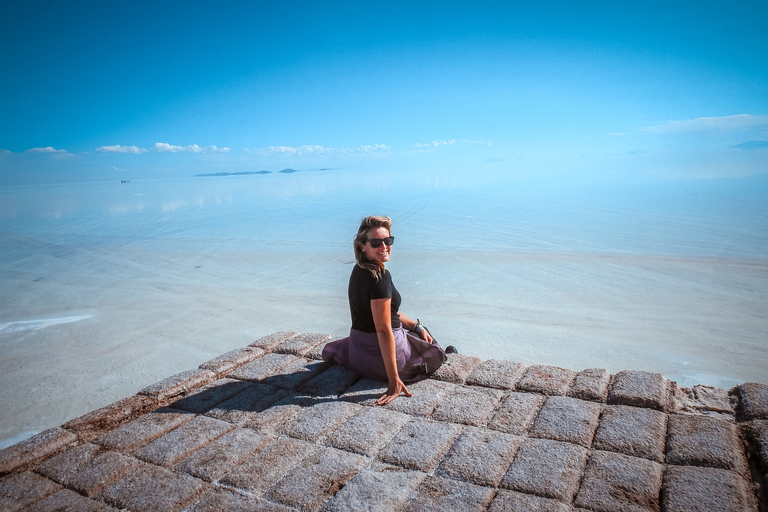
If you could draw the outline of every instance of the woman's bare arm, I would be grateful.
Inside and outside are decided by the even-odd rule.
[[[394,334],[391,325],[391,298],[378,299],[371,300],[371,307],[378,340],[388,378],[388,391],[377,400],[377,405],[384,405],[394,400],[402,393],[406,396],[412,396],[405,385],[400,379],[397,368],[395,343]]]
[[[416,325],[416,321],[411,319],[401,312],[398,312],[399,317],[402,324],[404,328],[408,330],[412,330]],[[429,343],[433,343],[433,338],[425,327],[419,334],[421,338]]]

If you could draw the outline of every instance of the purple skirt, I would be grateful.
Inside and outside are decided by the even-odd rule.
[[[349,337],[337,340],[327,344],[323,350],[323,359],[328,362],[336,363],[351,369],[362,376],[369,379],[387,382],[388,378],[376,333],[366,333],[351,328]],[[394,330],[397,368],[401,380],[405,383],[410,383],[422,380],[434,372],[446,361],[447,357],[443,349],[435,342],[430,344],[400,327]]]

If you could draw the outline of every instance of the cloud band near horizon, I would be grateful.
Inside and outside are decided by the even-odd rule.
[[[768,116],[764,115],[737,114],[737,115],[714,117],[703,117],[687,120],[670,120],[658,125],[647,127],[641,131],[653,134],[680,133],[703,131],[737,131],[758,128],[762,126],[768,126]]]
[[[132,146],[115,145],[109,146],[101,146],[95,150],[99,152],[124,153],[140,154],[152,151],[157,152],[184,153],[226,153],[232,151],[227,147],[220,148],[214,145],[205,147],[202,147],[196,144],[185,146],[172,145],[167,143],[162,143],[158,142],[151,148],[141,148],[134,145]]]

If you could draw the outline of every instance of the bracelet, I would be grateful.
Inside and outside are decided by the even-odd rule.
[[[412,330],[414,332],[419,333],[424,329],[426,329],[426,327],[422,325],[419,319],[417,319],[417,321]]]

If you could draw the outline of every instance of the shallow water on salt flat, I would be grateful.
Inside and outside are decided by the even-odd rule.
[[[404,299],[402,311],[427,323],[442,345],[455,344],[461,353],[573,368],[639,369],[660,372],[684,386],[700,383],[726,388],[745,381],[768,381],[768,317],[768,181],[764,177],[724,180],[578,183],[469,175],[370,173],[334,170],[280,174],[35,186],[11,186],[0,189],[0,384],[6,392],[1,398],[0,440],[42,430],[131,394],[160,379],[280,329],[344,335],[350,326],[345,291],[353,257],[350,244],[360,218],[378,212],[393,217],[396,242],[389,268]]]

